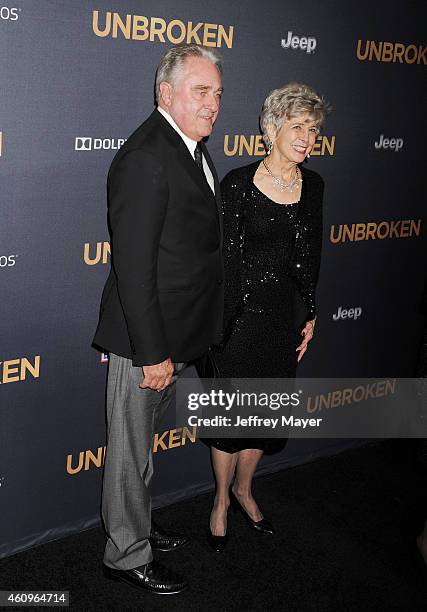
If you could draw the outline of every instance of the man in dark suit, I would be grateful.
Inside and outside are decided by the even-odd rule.
[[[154,429],[173,395],[174,384],[186,364],[204,355],[211,344],[218,342],[221,334],[223,298],[221,245],[222,239],[220,189],[215,169],[202,139],[210,135],[219,110],[222,87],[222,64],[219,55],[211,49],[195,45],[180,45],[169,50],[158,67],[156,79],[157,109],[129,138],[114,158],[108,176],[108,217],[111,236],[112,267],[103,292],[99,323],[93,343],[110,353],[107,393],[108,438],[104,474],[102,512],[108,538],[104,558],[104,569],[108,576],[160,594],[178,593],[187,586],[185,580],[154,560],[152,550],[171,550],[188,544],[186,537],[166,533],[151,521],[151,502],[148,486],[153,472],[151,448]]]

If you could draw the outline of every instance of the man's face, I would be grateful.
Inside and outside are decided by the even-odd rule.
[[[183,133],[190,138],[197,141],[210,135],[219,111],[222,88],[221,74],[212,62],[204,58],[192,56],[186,59],[181,72],[174,87],[170,87],[164,97],[162,94],[162,101],[167,110]]]

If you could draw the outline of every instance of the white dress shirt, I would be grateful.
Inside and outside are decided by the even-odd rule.
[[[191,155],[194,160],[194,155],[195,149],[197,145],[197,141],[192,140],[182,132],[178,126],[169,113],[159,106],[158,105],[157,109],[165,118],[169,123],[181,137],[186,145]],[[202,152],[203,169],[208,183],[214,194],[215,192],[214,183],[214,179],[211,171]]]

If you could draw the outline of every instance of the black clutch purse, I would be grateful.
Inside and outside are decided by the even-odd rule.
[[[217,365],[215,361],[215,356],[212,348],[209,348],[207,352],[202,356],[200,358],[196,359],[194,363],[197,373],[200,378],[213,379],[220,378],[220,374]]]

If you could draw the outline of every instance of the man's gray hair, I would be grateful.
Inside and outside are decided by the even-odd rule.
[[[186,58],[191,57],[199,57],[204,58],[212,62],[216,67],[222,76],[223,63],[221,55],[215,50],[201,45],[193,44],[180,44],[169,49],[162,59],[157,69],[155,85],[155,90],[156,102],[159,103],[160,93],[160,83],[165,81],[174,86],[182,70]]]
[[[293,82],[270,92],[263,105],[260,117],[260,124],[263,140],[268,148],[270,141],[267,132],[267,126],[272,125],[277,133],[281,128],[285,119],[289,119],[297,115],[308,113],[317,123],[318,128],[322,127],[330,108],[324,98],[308,85]]]

